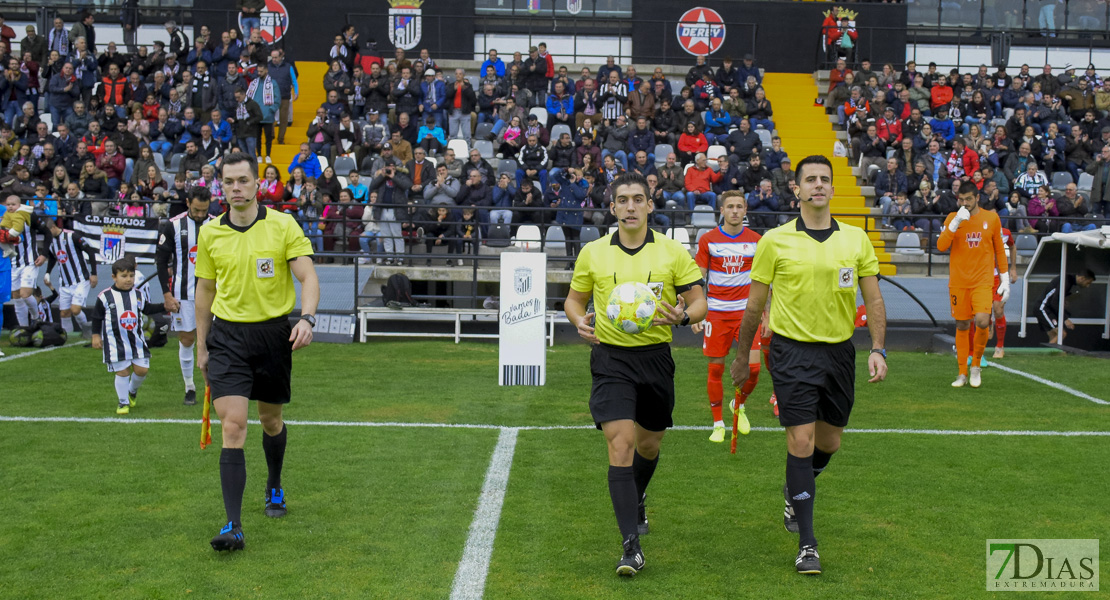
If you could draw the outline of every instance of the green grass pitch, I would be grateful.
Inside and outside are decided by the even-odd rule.
[[[319,422],[482,424],[493,428],[291,425],[284,477],[290,515],[275,521],[261,515],[265,468],[258,425],[251,426],[247,447],[248,479],[244,510],[247,551],[217,556],[207,545],[224,520],[218,480],[219,428],[214,426],[215,447],[200,451],[196,423],[34,422],[0,420],[0,506],[0,598],[449,598],[500,427],[520,427],[485,587],[485,598],[984,598],[986,538],[1098,538],[1110,531],[1105,476],[1109,439],[1101,436],[941,435],[939,431],[1110,431],[1110,408],[997,369],[985,368],[983,389],[951,389],[956,367],[951,356],[891,353],[888,382],[864,384],[865,355],[859,356],[856,404],[843,446],[819,480],[815,514],[825,574],[807,579],[792,571],[797,539],[781,525],[785,443],[768,403],[769,379],[764,371],[747,409],[755,431],[740,440],[738,454],[708,440],[710,419],[705,392],[705,360],[696,348],[676,348],[676,425],[699,427],[668,432],[647,505],[653,532],[642,540],[648,566],[637,578],[622,581],[613,573],[620,542],[605,483],[606,457],[603,436],[590,428],[588,349],[581,344],[549,348],[546,388],[498,388],[496,345],[437,342],[379,342],[346,346],[316,344],[294,355],[294,397],[286,419]],[[98,352],[76,346],[0,362],[4,393],[1,417],[114,418],[115,394]],[[184,407],[176,343],[156,350],[150,374],[128,419],[199,419],[200,406]],[[1074,357],[1014,355],[999,362],[1110,401],[1103,361]]]

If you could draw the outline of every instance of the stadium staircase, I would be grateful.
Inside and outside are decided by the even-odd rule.
[[[852,215],[838,218],[845,222],[865,229],[874,222],[866,218],[873,212],[867,205],[848,158],[832,156],[834,145],[838,138],[829,121],[823,107],[814,105],[814,99],[821,95],[812,74],[766,73],[763,82],[768,97],[773,103],[776,128],[784,148],[792,158],[794,165],[803,157],[818,154],[827,156],[833,162],[835,195],[831,212]],[[881,264],[880,271],[883,275],[894,275],[896,271],[880,231],[869,231],[869,236],[875,246],[877,256]]]
[[[286,129],[286,144],[280,145],[275,142],[270,155],[274,165],[278,166],[282,181],[288,180],[287,168],[299,152],[300,144],[304,139],[309,124],[315,116],[316,109],[326,101],[326,93],[322,86],[323,79],[328,67],[325,62],[297,62],[299,94],[298,99],[293,104],[294,124]],[[259,162],[260,176],[266,167],[265,162]],[[275,123],[275,138],[279,127]]]

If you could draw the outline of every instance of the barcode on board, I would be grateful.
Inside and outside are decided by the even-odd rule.
[[[540,366],[536,365],[504,365],[502,368],[502,385],[540,385]]]

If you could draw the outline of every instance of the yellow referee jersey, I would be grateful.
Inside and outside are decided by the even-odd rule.
[[[611,291],[619,285],[628,282],[642,282],[649,286],[658,298],[672,305],[677,302],[677,294],[702,281],[700,269],[684,245],[648,229],[644,245],[632,251],[622,246],[615,232],[584,245],[577,258],[571,285],[572,290],[584,293],[592,292],[595,316],[595,334],[602,343],[630,347],[672,342],[672,328],[668,326],[655,326],[638,335],[629,335],[617,329],[604,315]]]
[[[798,218],[766,233],[757,247],[751,272],[751,279],[773,286],[769,326],[773,332],[797,341],[810,342],[837,343],[848,339],[853,335],[859,277],[878,275],[879,267],[872,243],[863,229],[832,220],[832,230],[808,231],[802,219]]]
[[[259,205],[257,220],[243,229],[232,224],[227,213],[202,225],[198,235],[195,272],[196,277],[215,280],[217,290],[211,311],[215,316],[226,321],[247,323],[264,321],[287,315],[293,310],[296,300],[294,284],[288,261],[301,256],[311,256],[313,252],[310,242],[292,216]]]

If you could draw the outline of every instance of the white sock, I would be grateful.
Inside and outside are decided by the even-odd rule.
[[[78,329],[82,329],[88,325],[88,320],[82,311],[78,311],[73,317],[76,322]]]
[[[130,380],[130,384],[128,390],[129,394],[136,394],[146,377],[145,375],[139,376],[138,374],[132,373]]]
[[[31,319],[38,320],[38,304],[34,296],[30,296],[22,300],[26,306]]]
[[[195,391],[194,374],[194,361],[193,346],[186,346],[179,342],[179,359],[181,370],[187,391]]]
[[[719,420],[714,422],[714,427],[716,428],[720,427],[724,427],[725,425],[723,420]]]
[[[18,325],[22,327],[26,327],[30,324],[27,305],[18,298],[13,302]]]
[[[62,328],[66,333],[70,333],[74,332],[72,323],[70,317],[61,317],[61,324]]]
[[[117,376],[115,378],[115,388],[119,399],[121,403],[129,403],[128,395],[129,387],[129,378],[125,376]]]

